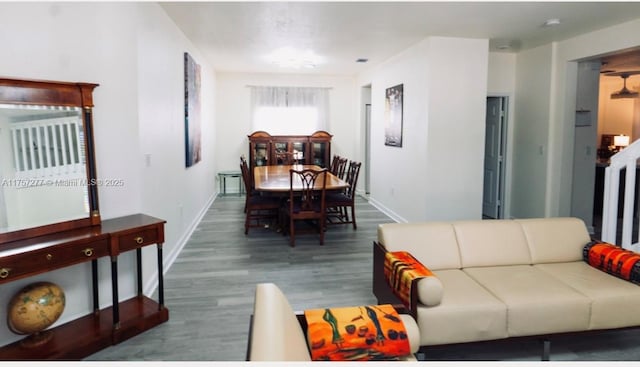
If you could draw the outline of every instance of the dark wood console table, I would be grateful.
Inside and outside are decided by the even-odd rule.
[[[167,321],[169,317],[168,310],[164,305],[163,262],[162,245],[164,241],[164,225],[166,221],[142,214],[138,214],[101,221],[101,225],[92,226],[35,237],[8,243],[0,247],[0,285],[20,279],[85,262],[91,262],[92,278],[93,312],[85,316],[50,329],[53,334],[52,339],[45,344],[34,348],[24,348],[18,341],[0,348],[0,360],[45,360],[49,359],[72,360],[79,360],[111,345],[119,343],[160,324]],[[135,250],[137,258],[137,295],[127,300],[118,300],[118,257],[121,253]],[[142,295],[142,267],[141,248],[153,244],[157,245],[158,279],[158,302]],[[98,294],[98,258],[110,256],[111,260],[112,292],[113,301],[111,306],[100,310]]]

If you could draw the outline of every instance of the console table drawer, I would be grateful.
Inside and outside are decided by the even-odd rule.
[[[56,269],[93,260],[105,256],[109,255],[108,239],[107,238],[93,242],[62,245],[54,246],[37,250],[5,257],[0,260],[0,281],[7,281],[50,271]]]
[[[155,244],[163,242],[164,240],[161,236],[157,226],[152,227],[147,227],[133,233],[126,234],[118,236],[118,244],[120,252],[123,252],[134,249],[151,244]]]

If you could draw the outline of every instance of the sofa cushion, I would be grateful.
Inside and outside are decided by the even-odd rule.
[[[461,258],[462,268],[472,267],[531,264],[531,260],[528,246],[522,228],[519,223],[511,220],[470,220],[453,222]]]
[[[564,262],[579,261],[582,257],[582,248],[590,239],[588,231],[583,221],[577,218],[536,218],[532,219],[520,219],[516,220],[522,227],[530,250],[532,263],[536,264],[541,263]]]
[[[591,299],[567,285],[561,282],[555,277],[531,265],[515,265],[509,266],[474,268],[466,268],[462,270],[487,289],[500,300],[506,304],[508,317],[507,322],[509,336],[521,336],[586,330],[589,326]]]
[[[460,259],[456,237],[453,227],[450,223],[431,222],[429,223],[392,223],[380,224],[378,227],[378,241],[389,251],[405,251],[409,252],[419,261],[431,270],[446,269],[457,269],[461,268]]]
[[[593,267],[607,273],[622,279],[638,284],[640,283],[640,255],[632,251],[626,250],[618,246],[608,243],[597,241],[592,241],[584,246],[583,255],[583,260]]]
[[[435,271],[436,276],[443,282],[444,291],[441,304],[435,307],[418,306],[417,313],[418,326],[421,331],[421,345],[435,345],[507,338],[507,310],[505,305],[461,270],[452,269]]]
[[[298,320],[287,299],[278,287],[272,283],[263,283],[256,286],[249,352],[249,360],[256,361],[311,361],[305,336]]]
[[[534,266],[546,272],[588,297],[591,301],[591,308],[590,329],[605,329],[640,325],[640,286],[607,274],[590,266],[581,260],[576,262],[547,264],[539,264]]]

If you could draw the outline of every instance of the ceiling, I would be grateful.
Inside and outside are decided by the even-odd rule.
[[[640,18],[640,2],[448,2],[444,1],[424,2],[341,2],[334,1],[317,2],[250,2],[159,2],[166,12],[216,69],[220,71],[253,72],[282,72],[343,75],[352,75],[384,61],[428,36],[475,38],[489,39],[490,51],[515,52],[555,41],[560,41],[585,33]],[[290,47],[315,53],[319,59],[315,68],[292,69],[274,65],[264,58],[281,47]],[[557,18],[561,24],[544,27],[544,21]],[[356,63],[357,58],[369,59],[367,63]],[[630,67],[640,69],[640,59],[638,65]]]

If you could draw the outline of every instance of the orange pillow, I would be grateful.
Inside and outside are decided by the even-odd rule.
[[[340,361],[349,360],[354,361],[377,360],[397,360],[411,353],[407,332],[402,320],[393,306],[388,304],[349,307],[342,307],[304,310],[304,314],[307,322],[307,338],[312,360],[317,361]]]
[[[640,285],[640,254],[630,251],[609,243],[594,240],[585,245],[583,252],[583,258],[585,262],[594,267],[607,273]]]

